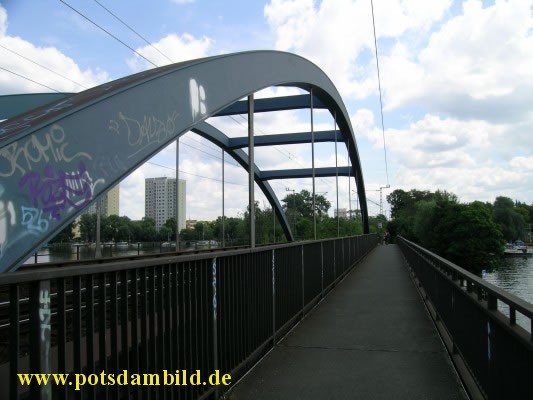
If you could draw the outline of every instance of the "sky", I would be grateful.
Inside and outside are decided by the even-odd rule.
[[[384,197],[395,189],[444,190],[456,194],[461,202],[482,201],[493,202],[498,195],[533,204],[533,6],[530,0],[491,1],[413,0],[373,0],[383,111],[382,123],[370,0],[272,0],[268,1],[162,0],[143,1],[79,0],[0,0],[0,95],[20,93],[77,92],[150,68],[184,60],[250,50],[281,50],[301,55],[319,66],[332,80],[342,96],[351,119],[362,165],[370,216],[379,214],[381,192],[385,214],[390,208]],[[180,138],[180,178],[187,181],[187,219],[211,220],[222,214],[222,150],[190,132]],[[120,214],[137,220],[144,216],[144,178],[175,175],[175,145],[171,145],[121,182]],[[256,162],[262,170],[311,167],[310,144],[256,148]],[[247,205],[247,173],[226,155],[224,164],[225,216],[241,216]],[[264,113],[255,118],[256,135],[310,131],[310,111]],[[232,137],[246,136],[246,117],[216,117],[207,120]],[[355,183],[339,177],[339,208],[358,208]],[[312,189],[312,180],[274,180],[270,182],[280,200],[293,190]],[[315,145],[316,166],[335,166],[335,147],[331,142]],[[316,180],[316,192],[323,194],[332,203],[331,216],[338,200],[335,177]],[[326,111],[314,111],[315,130],[332,130],[335,122]],[[268,88],[256,97],[296,94],[304,92],[288,88]],[[347,165],[346,149],[338,147],[338,166]],[[261,208],[269,206],[257,187],[255,194]],[[82,16],[86,16],[108,32],[101,30]],[[39,83],[35,83],[4,70],[6,69]],[[154,64],[134,53],[133,49]]]

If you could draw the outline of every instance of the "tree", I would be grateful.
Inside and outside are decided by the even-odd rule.
[[[226,242],[230,245],[239,238],[240,233],[245,231],[244,227],[244,223],[243,219],[234,217],[224,217],[224,231]],[[213,223],[213,236],[222,242],[222,217],[220,216]]]
[[[157,238],[157,232],[155,226],[155,220],[149,217],[145,217],[140,221],[135,221],[136,228],[134,229],[136,236],[135,241],[142,241],[146,242],[151,241],[155,241]]]
[[[197,235],[196,231],[192,228],[185,228],[187,229],[182,229],[180,232],[180,241],[188,241],[195,240],[197,239]]]
[[[427,191],[421,191],[413,189],[408,192],[400,189],[396,189],[385,197],[391,206],[391,218],[394,219],[400,217],[401,214],[409,213],[413,211],[416,203],[423,200],[432,200],[434,196],[431,192]]]
[[[287,211],[294,213],[298,217],[313,217],[313,196],[308,190],[303,190],[299,193],[293,193],[286,196],[282,201],[285,205],[282,207]],[[322,217],[327,214],[331,204],[324,196],[315,194],[315,209],[318,217]]]
[[[418,202],[415,206],[416,213],[413,222],[413,233],[421,245],[428,248],[432,247],[432,239],[431,234],[433,225],[435,222],[435,215],[437,207],[437,202],[433,200],[431,201],[423,200]]]
[[[491,265],[494,259],[502,255],[503,251],[502,237],[497,225],[492,221],[490,207],[480,202],[475,202],[468,204],[460,204],[456,195],[445,191],[425,192],[414,190],[407,192],[396,190],[388,200],[393,202],[394,212],[394,218],[388,225],[391,234],[398,233],[449,260],[465,268],[477,273]]]
[[[83,214],[80,219],[79,225],[80,229],[80,240],[87,242],[96,242],[96,214]]]
[[[511,198],[501,196],[496,198],[493,208],[493,220],[498,226],[505,240],[512,241],[523,238],[526,226],[526,222],[523,215],[515,210],[515,205]]]
[[[490,213],[482,202],[474,202],[469,204],[448,203],[440,204],[435,214],[435,224],[432,228],[433,236],[432,249],[445,258],[471,271],[479,273],[484,269],[489,268],[495,259],[503,254],[503,245],[502,236],[496,224],[492,221]]]
[[[77,221],[73,221],[51,239],[49,243],[68,243],[74,238],[73,233],[73,231],[77,225]]]
[[[313,196],[308,190],[303,190],[299,193],[293,193],[286,196],[282,201],[284,210],[294,235],[298,239],[311,239],[313,236]],[[327,213],[332,204],[323,196],[315,194],[315,210],[317,218],[317,224],[327,218]],[[317,236],[319,230],[317,226]]]
[[[168,229],[170,232],[170,238],[171,240],[175,240],[176,236],[176,221],[175,217],[171,217],[165,222],[164,227],[168,228]]]

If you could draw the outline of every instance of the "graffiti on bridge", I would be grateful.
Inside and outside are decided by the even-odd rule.
[[[124,127],[129,146],[134,148],[134,152],[127,157],[130,158],[141,152],[146,148],[155,145],[163,143],[176,134],[176,126],[175,122],[179,115],[178,111],[174,111],[166,116],[166,120],[162,120],[154,116],[144,116],[142,120],[138,120],[127,116],[119,111],[118,120],[110,120],[109,126],[109,130],[120,136],[123,132],[122,127]]]
[[[45,213],[50,213],[50,217],[57,220],[61,219],[63,211],[78,210],[87,205],[93,198],[96,185],[100,183],[104,183],[104,179],[100,179],[93,181],[83,162],[80,161],[77,171],[65,172],[60,170],[56,171],[51,165],[46,165],[42,174],[38,172],[33,171],[26,173],[19,182],[20,188],[27,187],[32,203],[35,208],[40,209]]]
[[[46,134],[40,139],[37,135],[33,135],[22,143],[14,142],[0,150],[0,177],[12,177],[17,171],[22,175],[36,167],[41,163],[56,162],[70,162],[81,157],[92,161],[91,155],[85,152],[77,152],[73,154],[69,154],[68,149],[69,143],[67,140],[65,131],[60,125],[54,124]]]

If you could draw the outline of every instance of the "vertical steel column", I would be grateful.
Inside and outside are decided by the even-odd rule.
[[[336,196],[337,218],[337,237],[341,236],[340,235],[340,229],[339,208],[339,201],[338,180],[338,169],[337,148],[337,144],[336,123],[336,110],[334,113],[334,124],[335,146],[335,160],[336,182]]]
[[[179,210],[179,202],[180,204],[179,197],[180,193],[179,186],[179,136],[176,140],[176,251],[179,251],[179,219],[180,215]]]
[[[273,242],[275,245],[276,241],[276,216],[273,204],[271,207],[273,215]]]
[[[312,185],[313,197],[312,201],[313,213],[313,235],[315,241],[317,239],[316,226],[316,206],[315,201],[316,203],[315,173],[315,168],[314,147],[315,143],[314,132],[313,106],[313,90],[314,89],[310,88],[310,108],[311,130],[312,152]]]
[[[349,156],[348,154],[349,172],[348,178],[349,178],[348,184],[349,188],[348,192],[349,196],[349,215],[350,221],[352,216],[351,199],[351,161]]]
[[[225,211],[224,213],[225,205],[225,181],[224,183],[225,175],[225,165],[224,167],[225,162],[224,158],[225,156],[225,152],[223,148],[222,151],[222,246],[224,249],[225,245]]]
[[[249,152],[248,156],[249,166],[249,206],[250,228],[250,247],[255,249],[255,215],[254,178],[254,94],[248,96],[248,132]]]
[[[101,248],[100,231],[101,227],[100,204],[100,200],[98,199],[96,203],[96,241],[95,254],[95,258],[101,258],[102,256]]]

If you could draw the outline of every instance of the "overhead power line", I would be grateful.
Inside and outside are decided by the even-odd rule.
[[[120,43],[151,64],[155,67],[159,67],[156,64],[131,47],[123,41],[92,20],[63,0],[58,0],[61,2],[79,15],[106,33]]]
[[[381,85],[380,78],[380,74],[378,54],[377,41],[374,12],[373,0],[371,0],[372,19],[375,49],[375,53],[377,72],[379,93],[380,105],[381,120],[382,130],[383,144],[385,163],[387,186],[389,186],[389,181],[388,166],[386,146],[385,137],[384,125],[383,106]]]
[[[0,70],[1,69],[12,74],[17,76],[34,83],[49,89],[55,92],[60,93],[62,93],[61,92],[46,85],[36,81],[32,79],[20,74],[5,68],[0,66]]]
[[[34,64],[48,71],[53,73],[58,76],[71,82],[85,89],[87,89],[87,87],[63,75],[39,63],[5,46],[1,44],[0,43],[0,47],[1,47],[10,52]]]
[[[223,181],[220,179],[208,177],[201,175],[193,173],[180,169],[179,172],[185,174],[202,178],[219,182]],[[171,167],[155,163],[153,162],[149,161],[145,164],[150,164],[158,167],[165,168],[171,170],[176,171],[176,168]],[[243,184],[234,182],[229,182],[231,181],[224,180],[225,183],[242,186],[247,186],[247,184]]]
[[[173,64],[174,61],[171,59],[157,48],[144,37],[114,13],[107,8],[101,3],[97,0],[94,0],[96,3],[110,14],[140,38],[146,43]]]

